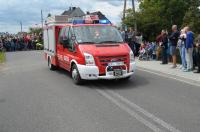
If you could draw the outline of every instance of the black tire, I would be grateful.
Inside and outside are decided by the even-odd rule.
[[[51,62],[51,60],[48,56],[48,66],[50,70],[56,70],[56,66],[54,66]]]
[[[71,72],[71,76],[75,84],[80,85],[83,83],[83,80],[82,80],[77,67],[75,64],[72,66]]]

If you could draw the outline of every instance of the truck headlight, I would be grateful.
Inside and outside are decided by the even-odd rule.
[[[134,55],[132,51],[131,50],[129,54],[130,56],[130,63],[134,62],[135,60]]]
[[[85,64],[88,66],[95,66],[95,62],[94,58],[91,54],[85,53],[84,54],[85,60]]]

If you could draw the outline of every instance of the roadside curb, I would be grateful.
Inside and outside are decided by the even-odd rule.
[[[184,77],[176,74],[171,74],[170,72],[170,74],[165,72],[154,70],[138,66],[137,65],[137,70],[138,70],[150,73],[155,74],[159,76],[166,77],[166,78],[178,80],[178,81],[186,83],[191,85],[200,86],[200,75],[198,79],[199,80],[196,80]]]

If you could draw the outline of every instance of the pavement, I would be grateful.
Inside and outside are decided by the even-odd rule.
[[[137,63],[137,67],[141,70],[164,76],[176,79],[180,81],[184,81],[188,83],[192,83],[191,84],[200,86],[200,74],[198,74],[191,72],[183,72],[179,67],[181,66],[179,65],[176,66],[178,67],[174,69],[170,68],[172,67],[172,64],[170,63],[166,65],[160,65],[161,61],[153,61],[155,60],[149,61],[141,61],[137,59],[136,58]]]
[[[26,52],[7,53],[7,61],[2,70],[0,70],[0,132],[199,132],[200,128],[200,87],[159,74],[156,74],[142,70],[138,67],[136,74],[128,81],[118,81],[120,80],[110,81],[101,80],[99,81],[87,81],[84,85],[80,86],[74,85],[69,73],[63,70],[50,71],[44,58],[43,52],[39,51],[24,51]]]

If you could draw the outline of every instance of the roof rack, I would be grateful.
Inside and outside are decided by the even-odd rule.
[[[69,19],[68,15],[57,15],[49,17],[48,17],[45,24],[47,25],[48,23],[48,25],[51,24],[63,24],[68,23],[68,19]]]

